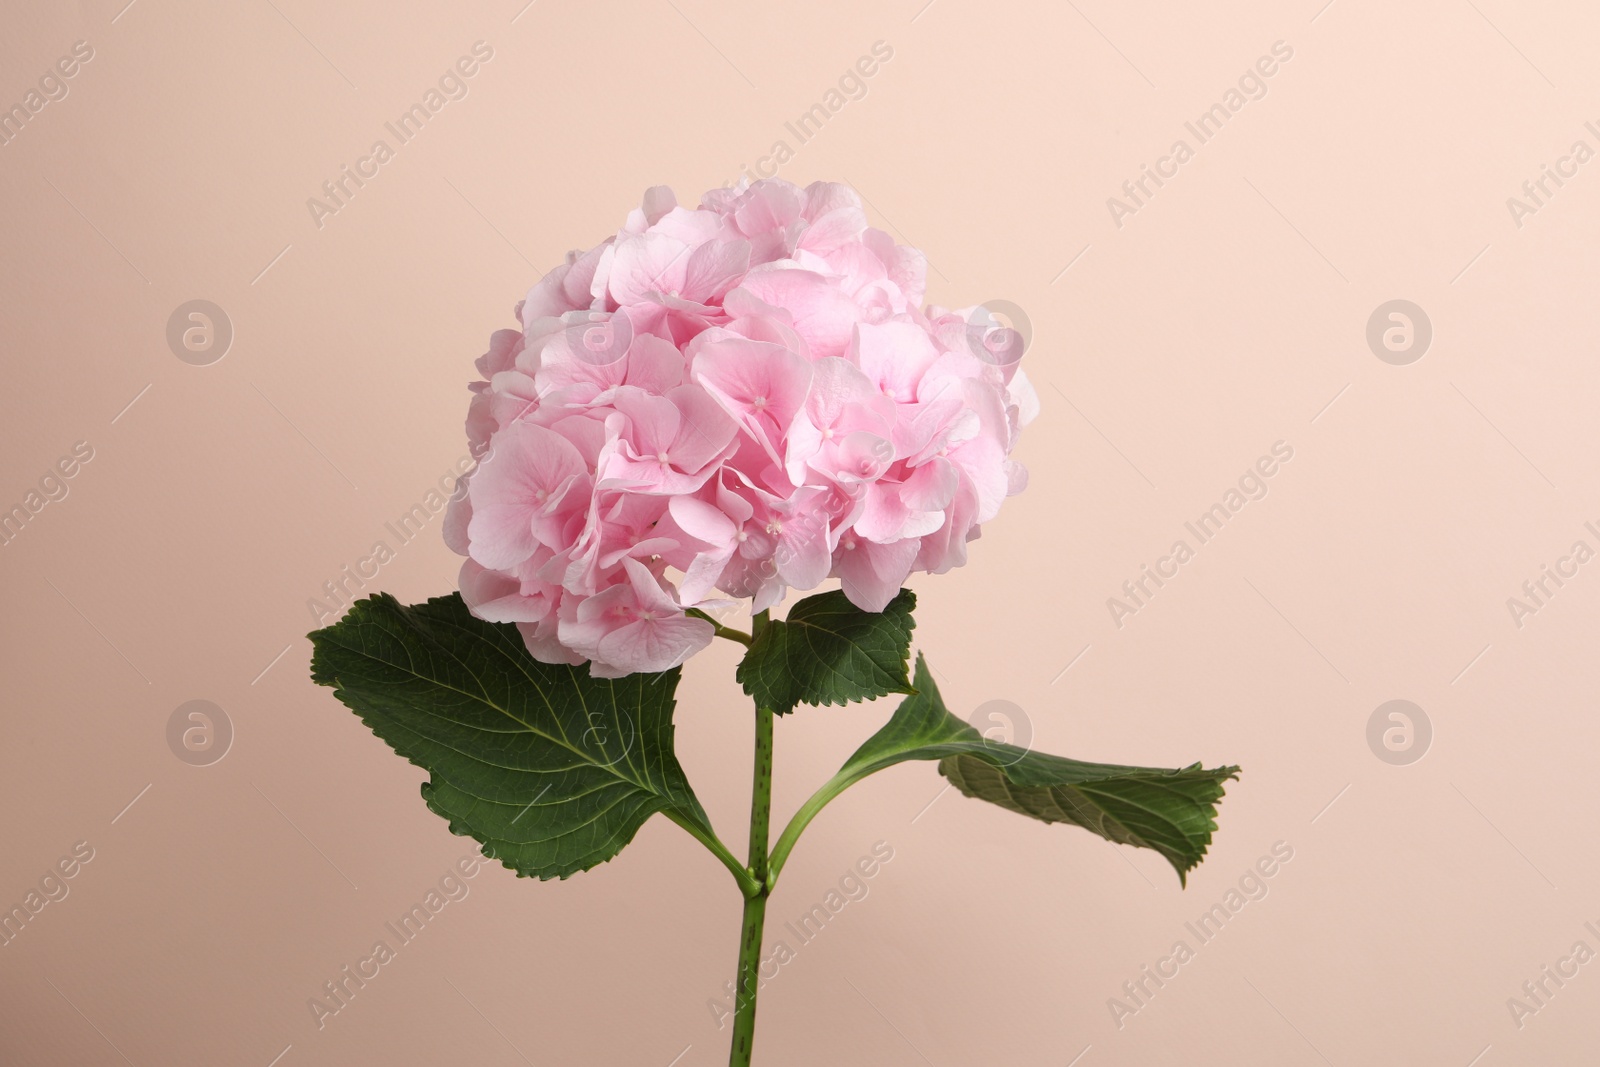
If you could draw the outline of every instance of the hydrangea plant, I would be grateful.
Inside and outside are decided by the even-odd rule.
[[[1019,363],[1022,339],[983,310],[924,307],[926,257],[868,225],[859,196],[845,184],[768,181],[710,192],[692,210],[653,187],[616,235],[549,272],[516,308],[520,328],[495,332],[471,388],[466,432],[477,463],[452,499],[444,537],[464,559],[457,593],[408,607],[383,594],[357,602],[339,622],[313,633],[312,673],[398,753],[429,772],[421,794],[429,807],[519,876],[562,879],[610,860],[659,812],[725,864],[744,899],[736,968],[731,1065],[751,1063],[765,907],[802,832],[829,801],[866,776],[904,761],[930,761],[959,792],[1039,821],[1075,824],[1113,842],[1158,850],[1183,878],[1205,855],[1230,767],[1165,769],[1078,762],[995,741],[947,710],[921,654],[912,663],[913,572],[941,573],[967,562],[968,546],[1027,478],[1010,454],[1039,403]],[[754,781],[747,857],[741,862],[714,830],[674,753],[674,696],[684,661],[720,637],[745,647],[735,678],[755,705]],[[803,705],[838,705],[901,694],[892,716],[770,839],[773,721]],[[748,631],[722,624],[741,608],[752,618]],[[772,609],[836,579],[834,587]]]

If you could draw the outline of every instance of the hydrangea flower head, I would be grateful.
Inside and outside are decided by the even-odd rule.
[[[745,597],[758,612],[835,577],[856,607],[880,612],[914,571],[940,573],[966,562],[966,545],[1026,481],[1026,471],[1008,457],[1038,401],[1019,365],[1019,338],[979,309],[923,308],[926,258],[868,225],[859,196],[846,185],[763,180],[743,188],[714,190],[689,210],[664,187],[651,188],[618,233],[588,252],[574,252],[535,286],[516,310],[522,329],[497,331],[478,363],[466,427],[477,466],[452,502],[445,537],[465,559],[460,578],[462,597],[478,618],[517,624],[532,655],[545,663],[587,663],[596,678],[669,669],[710,643],[714,627],[685,609]]]

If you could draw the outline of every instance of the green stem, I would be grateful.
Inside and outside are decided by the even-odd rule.
[[[769,893],[775,886],[780,872],[795,844],[812,819],[830,802],[864,775],[846,775],[841,773],[826,783],[797,811],[781,834],[776,845],[772,849],[768,868],[766,872],[766,888]]]
[[[753,640],[751,636],[737,629],[723,626],[714,622],[714,636],[723,638],[749,647]]]
[[[760,951],[767,899],[765,893],[745,900],[738,965],[739,984],[736,993],[736,1009],[729,1063],[731,1067],[749,1067],[752,1061]]]
[[[748,898],[760,892],[762,888],[745,866],[740,864],[720,839],[713,834],[708,834],[691,820],[674,809],[667,809],[662,813],[707,847],[733,874],[743,895]]]
[[[770,891],[768,885],[768,843],[771,802],[774,716],[772,710],[758,706],[756,710],[754,758],[749,849],[749,875],[759,888],[755,894],[747,896],[744,905],[736,975],[734,1027],[729,1060],[730,1067],[749,1067],[752,1058],[761,947],[767,901]],[[758,636],[768,623],[767,612],[761,612],[753,620],[753,635]]]
[[[724,626],[710,615],[702,610],[691,608],[686,613],[690,616],[712,624],[714,635],[743,645],[747,647],[751,645],[753,639],[751,635],[737,629]]]

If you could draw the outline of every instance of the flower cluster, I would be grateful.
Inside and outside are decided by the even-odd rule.
[[[597,678],[668,669],[710,643],[714,627],[684,610],[725,597],[751,598],[756,612],[835,576],[853,604],[881,611],[912,571],[942,572],[965,562],[966,545],[1027,477],[1007,456],[1038,401],[1017,365],[1023,339],[980,309],[923,308],[926,258],[867,225],[860,197],[845,185],[764,180],[742,189],[715,189],[694,209],[681,208],[666,187],[651,188],[618,234],[588,252],[574,253],[533,288],[517,310],[522,329],[498,331],[480,360],[466,427],[478,465],[452,504],[445,537],[466,558],[459,581],[464,600],[478,618],[517,624],[532,655],[547,663],[589,663]]]

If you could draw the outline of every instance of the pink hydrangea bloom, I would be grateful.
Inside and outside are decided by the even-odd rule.
[[[459,584],[469,609],[485,620],[516,623],[534,657],[551,663],[588,663],[597,678],[671,668],[711,642],[713,626],[684,612],[726,598],[749,598],[756,612],[834,577],[862,610],[882,611],[913,571],[940,573],[965,562],[967,544],[1027,478],[1009,455],[1038,401],[1017,363],[1021,345],[982,309],[923,308],[926,258],[868,225],[859,196],[845,185],[764,180],[746,188],[713,190],[696,209],[680,207],[668,188],[652,188],[616,235],[589,252],[574,252],[532,289],[518,309],[522,329],[497,331],[477,365],[466,429],[478,465],[452,504],[446,541],[466,557]]]

